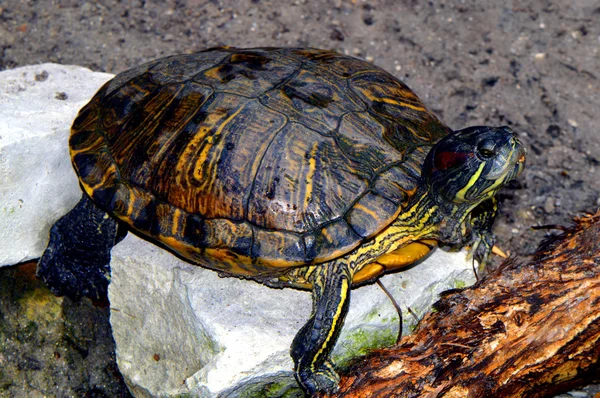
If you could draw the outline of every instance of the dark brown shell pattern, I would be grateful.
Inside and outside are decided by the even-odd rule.
[[[135,230],[167,246],[194,263],[236,275],[251,276],[275,274],[292,266],[324,262],[345,254],[390,225],[418,187],[421,167],[429,148],[450,130],[425,109],[424,105],[408,87],[383,70],[367,62],[333,52],[313,49],[245,49],[222,48],[160,59],[122,73],[104,85],[74,121],[70,141],[72,161],[85,191],[99,207],[131,226]]]

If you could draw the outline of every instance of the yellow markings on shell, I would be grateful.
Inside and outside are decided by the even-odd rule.
[[[131,190],[132,189],[125,188],[129,190],[128,198],[127,209],[126,215],[131,216],[133,213],[135,205],[135,196]]]
[[[93,185],[89,185],[90,189],[95,190],[99,188],[107,185],[106,183],[108,179],[114,177],[117,172],[117,169],[116,164],[113,163],[109,168],[104,171],[102,178],[99,182]]]
[[[425,112],[425,108],[422,106],[410,104],[405,102],[390,98],[382,97],[380,98],[376,98],[376,100],[381,101],[388,104],[394,105],[398,105],[409,108],[414,110],[419,111]]]
[[[296,262],[287,260],[282,256],[283,257],[273,258],[263,258],[262,260],[266,263],[268,263],[269,267],[280,268],[288,268],[291,266],[295,266],[302,265],[305,263],[297,261]]]
[[[70,155],[72,159],[75,155],[76,155],[80,153],[89,151],[90,148],[87,147],[77,150],[70,148]]]
[[[92,197],[94,192],[94,189],[84,182],[80,180],[82,184],[84,190],[89,197]]]
[[[221,135],[224,129],[231,121],[235,119],[244,108],[245,107],[239,107],[235,112],[230,115],[222,122],[220,124],[218,128],[213,135],[207,137],[206,140],[207,145],[203,147],[201,152],[199,156],[198,163],[202,165],[206,163],[208,159],[209,152],[213,145],[214,138]],[[196,167],[193,175],[196,180],[201,181],[202,177],[200,171],[203,167]]]
[[[222,80],[220,74],[220,66],[216,66],[218,67],[214,67],[204,72],[204,76],[217,80],[221,81]]]
[[[317,144],[315,143],[312,148],[309,154],[310,155],[309,162],[309,167],[308,171],[306,175],[306,185],[305,198],[304,202],[306,206],[309,202],[313,191],[313,180],[316,169],[316,158]]]
[[[186,174],[182,173],[190,166],[190,159],[193,159],[195,152],[202,141],[206,139],[212,128],[222,117],[222,113],[218,112],[209,112],[205,120],[206,124],[201,126],[188,143],[183,151],[175,168],[178,171],[176,180],[176,184],[181,185],[185,182],[180,179]]]
[[[242,265],[246,264],[247,265],[251,263],[250,258],[243,256],[233,256],[231,252],[227,249],[217,248],[206,248],[204,252],[206,256],[218,261],[219,263],[226,264],[230,267],[229,269],[223,268],[219,269],[228,273],[239,276],[256,276],[256,272],[253,268],[247,269],[243,268]]]
[[[174,237],[166,236],[162,235],[158,237],[160,241],[173,250],[179,254],[187,258],[186,253],[190,251],[190,245],[185,244],[180,240]]]
[[[175,208],[172,215],[172,220],[173,220],[171,228],[171,233],[174,237],[179,235],[179,221],[181,210]]]
[[[462,200],[460,201],[465,201],[465,195],[471,187],[475,185],[477,181],[480,177],[482,173],[485,166],[485,163],[481,163],[481,164],[477,170],[473,175],[468,182],[462,189],[457,192],[456,197],[456,198]]]
[[[426,110],[423,106],[411,104],[406,102],[400,101],[398,99],[390,98],[383,96],[378,96],[374,95],[371,91],[360,90],[368,99],[374,102],[383,102],[391,105],[395,105],[405,107],[421,112],[426,112]]]
[[[367,214],[377,221],[378,218],[378,214],[374,209],[370,209],[367,207],[359,203],[358,203],[353,206],[354,209],[359,210]]]
[[[98,136],[93,140],[89,140],[86,142],[90,144],[85,147],[80,149],[75,149],[71,146],[69,146],[69,149],[71,158],[80,153],[87,152],[91,152],[98,151],[98,146],[106,146],[106,144],[102,138],[102,137]],[[72,132],[70,136],[74,136],[76,134],[81,134]]]

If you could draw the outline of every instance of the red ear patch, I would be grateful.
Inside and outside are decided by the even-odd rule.
[[[436,153],[434,161],[434,167],[438,170],[446,170],[464,164],[467,159],[471,155],[467,153],[455,152],[440,152]]]

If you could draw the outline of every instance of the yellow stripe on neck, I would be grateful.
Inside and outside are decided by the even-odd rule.
[[[482,173],[486,163],[482,163],[479,167],[478,169],[470,179],[467,184],[467,185],[457,192],[456,197],[458,199],[461,201],[465,201],[465,196],[468,190],[473,186],[474,186],[477,181],[480,177]]]

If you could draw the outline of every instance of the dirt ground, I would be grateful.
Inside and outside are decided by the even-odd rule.
[[[531,225],[568,224],[573,216],[600,207],[600,135],[597,130],[600,101],[600,4],[597,0],[479,1],[431,1],[401,0],[364,1],[182,0],[153,1],[1,0],[0,5],[0,70],[45,62],[83,65],[93,70],[116,73],[157,57],[223,45],[243,47],[268,46],[306,46],[332,49],[372,61],[407,83],[433,111],[454,130],[471,125],[508,125],[517,132],[529,151],[525,174],[500,193],[501,207],[495,230],[502,248],[521,256],[531,254],[548,230],[531,230]],[[31,349],[21,365],[10,364],[24,372],[23,380],[12,380],[0,369],[0,395],[18,396],[28,391],[42,395],[85,396],[112,396],[128,394],[114,369],[110,335],[99,330],[86,337],[85,356],[68,338],[49,340],[88,362],[68,365],[62,357],[54,360],[63,366],[47,386],[31,375],[45,366],[44,350]],[[0,313],[9,327],[0,328],[0,333],[9,342],[0,348],[0,364],[5,364],[25,347],[15,340],[19,322],[8,318],[9,294],[0,291]],[[67,319],[64,324],[86,324],[85,312],[107,329],[108,309],[61,301],[74,321]],[[23,273],[11,267],[0,272],[3,283]],[[93,382],[83,382],[77,372],[106,375]],[[93,352],[97,363],[87,360]],[[102,355],[95,347],[107,347]],[[11,358],[6,347],[14,351]]]

